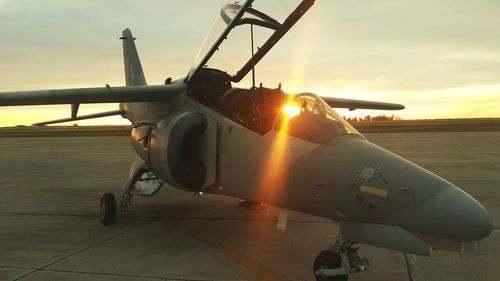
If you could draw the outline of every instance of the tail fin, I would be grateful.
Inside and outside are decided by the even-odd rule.
[[[140,61],[134,41],[136,38],[133,37],[131,32],[128,28],[123,31],[122,36],[120,39],[123,40],[123,49],[125,72],[126,86],[143,86],[147,84]]]

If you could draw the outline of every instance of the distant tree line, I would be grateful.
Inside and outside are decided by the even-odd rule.
[[[367,115],[363,117],[358,117],[346,118],[344,115],[344,119],[348,121],[358,122],[359,121],[366,121],[370,122],[383,121],[397,121],[402,120],[400,116],[390,115],[392,116],[387,116],[384,114],[375,116]]]

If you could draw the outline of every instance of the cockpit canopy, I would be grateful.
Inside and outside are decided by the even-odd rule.
[[[316,143],[327,145],[337,137],[341,135],[353,134],[360,135],[360,133],[335,112],[332,108],[316,95],[311,93],[300,93],[302,94],[289,95],[283,104],[274,124],[274,129],[288,134],[292,136]]]
[[[247,0],[242,2],[230,0],[221,10],[204,42],[199,50],[194,63],[188,74],[186,81],[188,82],[206,67],[227,72],[232,82],[240,82],[247,74],[299,19],[313,4],[315,0]]]

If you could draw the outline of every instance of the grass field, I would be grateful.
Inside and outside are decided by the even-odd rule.
[[[447,119],[425,120],[410,120],[388,121],[382,121],[370,122],[366,121],[352,122],[350,123],[362,133],[366,133],[413,132],[456,132],[479,131],[500,131],[500,118],[478,118],[476,119]]]
[[[350,123],[362,133],[390,133],[413,132],[456,132],[479,131],[500,131],[500,118],[486,118],[484,119],[449,119],[427,120],[411,120],[389,121],[380,121],[370,122],[366,121],[352,122]],[[18,126],[16,127],[8,127],[0,128],[0,137],[31,137],[62,136],[119,136],[121,135],[126,136],[130,135],[130,130],[128,126],[48,126],[44,127],[26,126]]]
[[[128,126],[44,126],[40,127],[36,126],[18,126],[16,127],[6,127],[0,128],[0,137],[39,137],[56,136],[60,137],[73,136],[77,137],[92,136],[119,136],[121,135],[126,136],[130,135],[130,130]]]

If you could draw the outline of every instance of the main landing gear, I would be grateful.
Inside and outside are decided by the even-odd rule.
[[[331,249],[325,250],[319,253],[314,262],[314,273],[317,281],[348,281],[348,274],[360,272],[368,270],[369,266],[369,261],[365,258],[360,258],[358,254],[358,248],[353,248],[355,243],[351,241],[343,241],[340,232],[334,245],[332,245]]]
[[[114,223],[117,213],[121,214],[127,211],[132,204],[133,195],[136,193],[142,196],[151,197],[159,191],[163,185],[163,181],[156,177],[154,173],[150,171],[147,165],[143,162],[136,161],[131,166],[129,174],[129,179],[120,195],[120,203],[117,207],[115,196],[111,193],[104,193],[101,198],[100,207],[100,215],[99,217],[102,224],[106,225],[110,225]]]
[[[104,193],[101,198],[100,207],[100,219],[101,223],[105,225],[109,225],[114,223],[116,217],[116,213],[117,209],[116,202],[114,195],[111,193]]]

